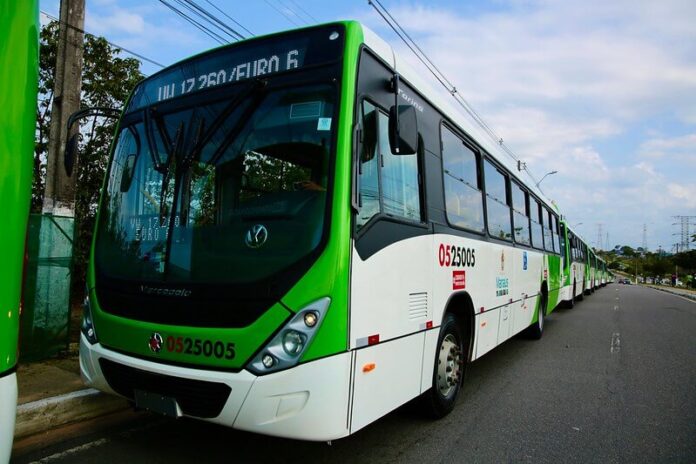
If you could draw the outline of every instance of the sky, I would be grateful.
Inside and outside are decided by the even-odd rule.
[[[642,246],[644,233],[649,251],[670,250],[680,239],[681,229],[673,216],[693,216],[691,234],[696,233],[696,0],[440,0],[418,1],[380,0],[460,92],[538,179],[551,170],[559,173],[545,177],[540,187],[590,245],[606,249],[619,245]],[[156,0],[87,0],[86,30],[165,65],[219,45]],[[214,4],[256,36],[304,25],[341,19],[359,19],[388,41],[414,68],[421,66],[365,0],[196,0],[212,12]],[[58,17],[59,0],[40,0],[41,10]],[[145,62],[141,70],[148,75],[161,68]]]

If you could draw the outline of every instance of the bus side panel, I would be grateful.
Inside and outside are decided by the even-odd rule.
[[[433,321],[432,284],[433,269],[432,236],[428,234],[399,241],[384,248],[363,261],[356,250],[353,254],[351,288],[351,318],[350,322],[351,348],[357,348],[367,345],[369,337],[377,336],[380,342],[399,337],[425,329],[427,321]],[[382,234],[380,228],[391,229],[391,224],[379,224],[380,219],[362,239],[372,239],[368,234]],[[439,326],[440,320],[432,322]],[[416,359],[421,358],[420,352]]]
[[[543,274],[542,266],[543,264],[543,253],[535,250],[515,249],[519,256],[515,261],[514,278],[513,288],[515,288],[515,292],[511,297],[516,301],[512,304],[515,309],[514,322],[514,326],[510,336],[517,334],[528,327],[534,319],[538,296],[540,289],[540,279]],[[524,258],[525,253],[528,256]]]
[[[413,362],[422,358],[425,335],[425,331],[410,336],[368,347],[356,351],[355,375],[351,432],[353,433],[413,398],[421,393],[421,367],[419,362]]]

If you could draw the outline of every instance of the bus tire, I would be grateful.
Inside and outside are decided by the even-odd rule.
[[[527,334],[531,339],[538,340],[542,337],[545,323],[545,313],[547,296],[543,293],[541,293],[541,300],[538,311],[538,315],[537,320],[534,324],[527,328]]]
[[[440,330],[433,371],[432,386],[419,397],[420,408],[425,415],[434,419],[439,419],[449,414],[455,406],[458,395],[461,388],[465,366],[464,339],[461,327],[455,315],[451,313],[446,313]]]

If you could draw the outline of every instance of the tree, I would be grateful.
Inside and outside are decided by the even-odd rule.
[[[628,257],[632,257],[636,255],[635,251],[629,246],[622,246],[621,249],[621,254],[624,256]]]
[[[696,250],[690,250],[690,251],[678,253],[673,258],[674,263],[686,271],[696,271]]]
[[[100,191],[108,160],[109,147],[116,127],[115,121],[97,117],[81,121],[79,151],[81,155],[76,174],[75,245],[73,251],[73,290],[80,295],[83,291],[86,266]],[[98,107],[122,108],[132,90],[143,77],[138,59],[119,57],[121,50],[112,46],[103,38],[85,34],[83,62],[81,108]],[[45,182],[48,140],[52,105],[58,34],[58,23],[54,21],[43,27],[40,36],[39,98],[37,109],[37,122],[34,161],[34,179],[32,197],[32,212],[41,212]]]

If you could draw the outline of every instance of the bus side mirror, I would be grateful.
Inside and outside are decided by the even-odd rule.
[[[392,153],[396,155],[409,155],[417,153],[418,147],[418,136],[417,117],[415,108],[410,105],[396,105],[391,107],[390,111],[389,126],[389,133],[390,145]]]

